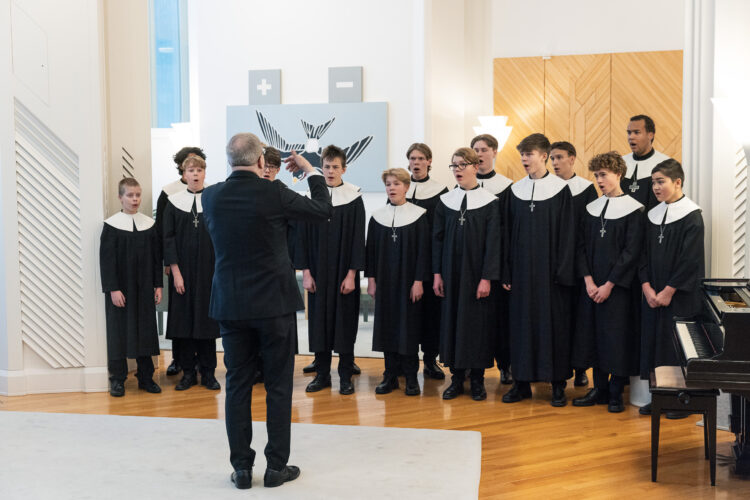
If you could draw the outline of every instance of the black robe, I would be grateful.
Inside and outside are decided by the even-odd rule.
[[[170,339],[214,339],[219,337],[219,323],[208,316],[215,260],[213,246],[203,218],[201,199],[201,192],[193,193],[186,189],[169,196],[165,209],[163,224],[164,264],[168,266],[174,264],[178,265],[184,281],[185,294],[178,294],[175,289],[173,273],[169,275],[170,293],[166,337]]]
[[[657,366],[676,366],[679,362],[672,338],[675,316],[690,317],[700,313],[702,305],[700,281],[705,276],[704,249],[704,227],[700,207],[685,196],[679,200],[668,205],[664,201],[649,211],[646,224],[644,249],[639,270],[640,283],[649,282],[657,294],[667,286],[675,287],[676,291],[668,307],[650,308],[644,297],[642,303],[642,324],[640,374],[642,379],[648,379],[650,372]]]
[[[374,351],[393,352],[403,355],[416,355],[419,349],[421,329],[423,300],[411,303],[410,292],[415,280],[425,282],[430,275],[431,264],[429,224],[425,210],[408,202],[398,207],[390,205],[383,207],[374,212],[368,224],[365,275],[375,279],[376,289],[372,347]]]
[[[534,180],[527,176],[513,184],[510,196],[508,234],[510,249],[502,283],[511,284],[510,301],[510,326],[511,360],[514,379],[521,381],[560,381],[570,377],[570,317],[568,287],[576,285],[574,259],[575,244],[573,227],[575,214],[570,191],[565,181],[548,173],[542,179]]]
[[[573,228],[576,232],[575,241],[578,241],[578,235],[586,213],[586,206],[591,202],[597,199],[598,194],[592,182],[575,174],[570,178],[565,181],[570,189],[574,208],[575,223]],[[585,293],[585,285],[581,279],[577,279],[577,283],[574,287],[570,287],[568,297],[571,323],[570,327],[571,335],[571,349],[575,349],[575,344],[574,339],[577,333],[577,313],[582,291]],[[591,365],[578,365],[572,362],[572,367],[579,369],[586,369]],[[571,352],[571,360],[575,358],[575,353]]]
[[[666,155],[653,149],[648,153],[640,158],[633,153],[623,156],[627,169],[626,175],[621,180],[621,188],[625,194],[629,195],[645,206],[647,211],[654,207],[658,203],[652,189],[651,173],[653,168],[660,163],[670,158]]]
[[[308,293],[308,327],[309,347],[312,352],[323,352],[352,353],[358,329],[360,298],[360,271],[364,269],[365,259],[365,211],[359,188],[346,182],[336,188],[328,188],[331,195],[333,214],[327,221],[318,223],[300,222],[297,227],[298,232],[295,250],[295,269],[309,269],[316,284],[316,293]],[[354,280],[355,290],[345,295],[340,292],[340,286],[350,269],[356,270]]]
[[[492,303],[492,308],[495,313],[496,348],[495,357],[498,363],[498,368],[507,369],[510,364],[510,343],[508,323],[509,314],[508,310],[510,293],[502,287],[502,282],[498,280],[491,283],[491,293],[489,298]],[[505,228],[508,218],[508,207],[510,187],[513,183],[511,179],[496,173],[494,170],[487,174],[477,174],[477,180],[480,186],[487,190],[498,198],[498,207],[501,235],[505,233]],[[500,254],[496,257],[503,263],[508,251],[508,238],[502,238]]]
[[[433,288],[433,278],[431,274],[423,283],[424,293],[422,300],[422,306],[420,314],[422,315],[420,341],[423,352],[435,356],[439,350],[440,315],[441,299],[435,295]],[[428,248],[431,247],[431,239],[435,210],[440,200],[440,196],[448,191],[446,186],[432,179],[428,176],[418,181],[412,177],[410,186],[407,192],[407,201],[422,208],[426,209],[426,213],[428,225]]]
[[[133,216],[120,212],[105,221],[101,236],[100,247],[100,264],[102,287],[105,297],[105,308],[107,332],[107,354],[110,361],[158,355],[159,346],[154,297],[154,289],[162,286],[162,264],[161,249],[153,219],[145,215],[138,213]],[[110,294],[113,291],[121,291],[125,297],[126,303],[122,308],[113,305]]]
[[[597,287],[609,281],[615,285],[607,300],[597,305],[589,296],[584,285],[581,291],[577,313],[577,328],[574,332],[573,347],[571,359],[572,366],[578,368],[596,367],[606,373],[621,376],[637,375],[639,371],[640,327],[637,323],[640,319],[640,295],[634,295],[633,291],[640,292],[640,284],[636,278],[642,249],[644,224],[644,206],[628,195],[613,198],[601,197],[587,205],[577,240],[576,265],[577,273],[580,278],[590,275]]]
[[[181,179],[177,180],[164,186],[157,200],[157,204],[155,216],[155,225],[160,242],[163,242],[163,230],[162,230],[164,214],[169,196],[185,190],[187,189],[187,184]]]
[[[500,254],[501,242],[499,214],[497,198],[488,191],[478,186],[468,191],[458,188],[442,195],[436,209],[433,229],[432,268],[434,274],[441,274],[444,285],[444,295],[441,311],[440,359],[444,364],[457,369],[480,369],[493,367],[496,338],[496,325],[492,303],[488,297],[477,300],[476,295],[480,279],[495,281],[500,278]]]

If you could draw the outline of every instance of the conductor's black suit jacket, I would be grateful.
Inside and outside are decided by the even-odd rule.
[[[275,317],[295,312],[303,307],[287,245],[288,220],[320,221],[331,217],[332,209],[324,177],[320,175],[311,175],[308,180],[312,198],[307,198],[287,188],[282,182],[263,179],[252,172],[239,170],[232,173],[226,181],[207,187],[202,194],[203,215],[215,249],[215,269],[212,285],[209,316],[217,320],[245,320]]]

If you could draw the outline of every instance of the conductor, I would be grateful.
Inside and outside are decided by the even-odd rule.
[[[215,249],[215,264],[210,303],[210,316],[219,322],[224,349],[224,362],[227,369],[225,411],[231,463],[234,470],[230,479],[238,489],[251,488],[255,452],[252,448],[251,395],[259,352],[264,360],[268,443],[265,449],[267,464],[264,479],[264,487],[274,487],[298,478],[300,469],[289,465],[293,367],[296,342],[295,312],[303,307],[287,248],[287,223],[289,219],[316,221],[331,217],[332,210],[324,179],[307,160],[295,153],[285,160],[289,171],[303,170],[307,173],[311,199],[293,192],[279,181],[270,181],[262,178],[264,164],[263,147],[257,136],[241,132],[230,139],[225,151],[233,173],[225,181],[206,188],[202,194],[203,214]]]

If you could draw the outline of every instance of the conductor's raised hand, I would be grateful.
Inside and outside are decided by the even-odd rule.
[[[303,272],[303,288],[309,293],[316,293],[316,286],[315,279],[313,278],[309,269],[305,269]]]
[[[441,274],[437,273],[439,274],[434,274],[433,286],[433,290],[436,296],[440,297],[444,297],[444,285]]]
[[[119,291],[114,291],[110,292],[111,298],[113,305],[120,308],[125,307],[126,300],[124,295],[121,291],[117,290]]]
[[[490,293],[491,289],[491,285],[490,280],[481,279],[478,286],[477,290],[476,295],[477,300],[488,297]]]
[[[286,169],[293,173],[301,170],[307,173],[312,173],[315,169],[305,157],[297,154],[296,151],[291,151],[291,155],[283,160],[286,164]]]

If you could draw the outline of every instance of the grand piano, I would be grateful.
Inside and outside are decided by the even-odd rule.
[[[725,279],[706,279],[702,281],[703,301],[702,312],[695,318],[675,318],[674,335],[675,346],[681,362],[687,388],[720,389],[731,394],[732,404],[730,419],[730,430],[736,434],[733,452],[735,459],[735,473],[750,476],[750,387],[750,284],[749,280]]]

